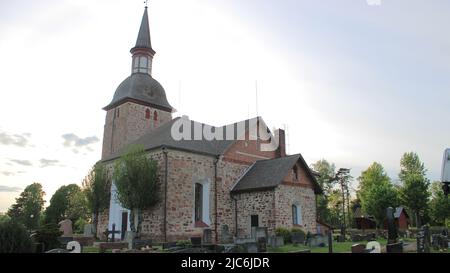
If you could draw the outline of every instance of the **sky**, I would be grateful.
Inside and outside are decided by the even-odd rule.
[[[148,2],[152,45],[156,52],[153,64],[153,75],[165,88],[169,102],[179,111],[174,116],[188,115],[190,119],[218,126],[261,115],[270,128],[287,128],[288,153],[301,153],[309,164],[324,158],[340,167],[351,168],[351,173],[355,178],[374,161],[381,163],[393,180],[397,182],[401,155],[410,151],[417,152],[428,170],[428,178],[439,181],[443,151],[450,146],[450,34],[450,2],[446,0],[419,1],[413,0],[279,0],[153,0]],[[26,186],[34,182],[42,183],[48,202],[56,189],[63,185],[80,183],[94,163],[100,159],[105,112],[101,109],[110,102],[116,88],[131,72],[131,56],[129,52],[135,43],[144,7],[142,0],[34,0],[10,1],[0,0],[0,212],[5,212]]]

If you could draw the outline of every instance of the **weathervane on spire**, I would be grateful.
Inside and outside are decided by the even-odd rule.
[[[148,0],[146,0],[144,1],[145,5],[145,8],[149,7],[148,6]]]

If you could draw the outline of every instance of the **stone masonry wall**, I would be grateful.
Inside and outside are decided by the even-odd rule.
[[[102,159],[116,152],[126,145],[140,137],[155,128],[156,128],[172,119],[172,114],[169,112],[130,102],[127,102],[107,111],[104,128],[103,146],[102,153]],[[148,108],[151,114],[150,119],[146,119],[145,115]],[[157,122],[153,119],[155,111],[157,112]]]
[[[275,191],[275,211],[276,227],[284,227],[291,228],[293,227],[292,210],[292,204],[300,205],[301,209],[301,215],[304,229],[312,233],[316,233],[316,214],[315,195],[313,189],[300,185],[292,185],[280,184]]]
[[[236,194],[238,205],[237,211],[238,217],[238,238],[251,238],[251,215],[258,215],[258,221],[259,219],[258,227],[267,227],[269,235],[273,233],[275,228],[274,211],[275,211],[274,194],[274,190],[267,190],[269,191],[264,191],[244,193]]]

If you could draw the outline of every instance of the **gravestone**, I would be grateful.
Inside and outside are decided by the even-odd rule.
[[[63,220],[58,223],[59,226],[59,230],[63,232],[62,236],[64,237],[68,236],[72,236],[73,232],[72,227],[72,221],[70,219],[67,219]]]
[[[354,253],[366,253],[366,246],[363,244],[355,244],[351,246],[351,252]]]
[[[295,232],[291,234],[291,242],[294,244],[304,244],[305,240],[305,234],[301,232]]]
[[[225,244],[233,243],[233,238],[230,234],[228,225],[222,225],[221,228],[221,241],[224,245]]]
[[[250,243],[246,243],[245,246],[246,253],[258,253],[258,247],[257,243],[249,242]]]
[[[191,240],[192,246],[195,247],[201,247],[202,239],[201,237],[192,237],[190,238]]]
[[[120,231],[116,230],[115,228],[116,226],[114,222],[112,225],[112,230],[110,230],[106,229],[104,233],[106,237],[106,241],[108,241],[110,233],[112,235],[111,238],[111,242],[115,242],[115,234],[120,234]]]
[[[94,233],[93,224],[85,224],[84,226],[84,230],[83,235],[87,237],[95,236],[94,235]]]
[[[268,251],[267,250],[267,239],[264,237],[259,237],[257,241],[257,252],[259,253]]]
[[[402,242],[398,242],[398,234],[397,227],[395,223],[394,213],[394,209],[390,206],[387,210],[388,233],[388,242],[386,248],[386,252],[389,253],[402,253],[403,251],[403,244]]]
[[[420,253],[430,253],[430,235],[428,225],[427,227],[426,225],[421,228],[417,235],[417,252]]]
[[[276,248],[280,247],[284,245],[284,238],[281,236],[270,236],[269,239],[269,243],[270,247],[275,248]]]
[[[328,237],[321,234],[316,234],[309,237],[307,242],[308,246],[313,247],[326,247],[328,244]]]
[[[267,241],[268,234],[267,227],[256,227],[255,232],[255,237],[258,241],[259,238],[265,238]]]
[[[140,250],[143,248],[151,248],[152,246],[152,240],[150,239],[134,239],[132,243],[132,245],[131,249]]]
[[[204,245],[208,245],[212,244],[212,230],[210,229],[205,229],[203,230],[202,243]]]

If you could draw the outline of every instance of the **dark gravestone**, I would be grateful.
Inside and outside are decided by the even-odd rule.
[[[152,246],[152,240],[150,239],[134,239],[132,243],[132,249],[137,249],[139,250],[143,248],[151,248]]]
[[[391,243],[396,243],[398,238],[398,234],[396,224],[395,225],[394,211],[392,207],[388,207],[390,208],[387,208],[387,214],[388,232],[388,244]]]
[[[417,236],[417,252],[420,253],[430,253],[430,235],[428,226],[422,226],[422,227],[418,233]]]
[[[398,242],[396,243],[388,244],[386,247],[386,252],[389,253],[403,253],[403,244],[402,242]]]
[[[294,244],[304,244],[305,240],[305,234],[300,232],[295,232],[291,234],[291,242]]]
[[[202,239],[201,237],[192,237],[190,238],[191,240],[192,246],[195,247],[201,247]]]
[[[386,248],[386,252],[389,253],[402,253],[403,251],[403,244],[402,242],[398,242],[398,234],[397,227],[395,223],[394,213],[394,209],[390,206],[387,210],[388,235],[388,242]]]
[[[212,233],[211,229],[205,229],[203,230],[202,243],[204,245],[211,245],[212,243]]]
[[[267,242],[265,237],[259,237],[257,241],[257,252],[259,253],[268,251],[267,250]]]
[[[363,244],[355,244],[351,246],[351,252],[354,253],[366,253],[365,249],[366,249],[365,245]]]
[[[117,231],[115,228],[116,226],[114,222],[112,225],[112,230],[110,230],[106,229],[104,233],[106,237],[106,241],[108,242],[109,237],[110,233],[112,235],[111,242],[114,242],[115,240],[115,234],[120,234],[120,231]]]

